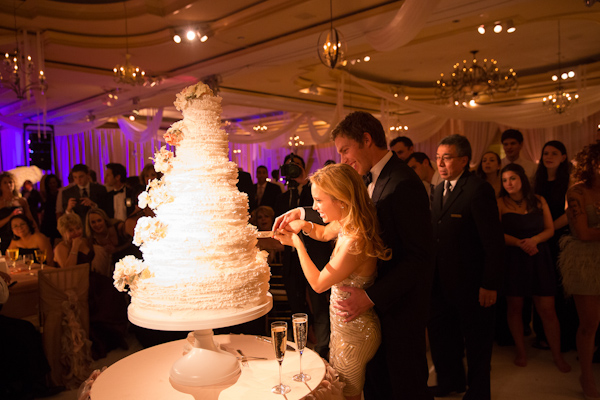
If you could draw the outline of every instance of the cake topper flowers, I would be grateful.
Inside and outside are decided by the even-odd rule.
[[[171,161],[174,156],[173,152],[166,149],[166,146],[162,146],[160,150],[155,153],[154,158],[150,158],[155,162],[154,167],[157,172],[166,173],[170,171],[172,167]]]
[[[130,290],[135,289],[138,279],[145,279],[151,277],[152,273],[148,269],[142,260],[137,259],[136,256],[128,255],[115,264],[115,270],[113,274],[114,284],[118,291],[125,292],[125,286],[128,285]]]
[[[183,120],[176,122],[168,129],[164,135],[166,142],[170,145],[174,146],[178,146],[181,141],[184,137],[183,129],[184,123],[183,125]]]
[[[178,111],[182,111],[186,107],[189,100],[200,98],[205,95],[213,95],[213,91],[207,85],[202,82],[199,82],[194,85],[187,87],[180,92],[176,96],[176,100],[174,104]]]

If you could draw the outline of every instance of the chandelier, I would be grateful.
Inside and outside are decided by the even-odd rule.
[[[471,51],[473,58],[471,65],[467,66],[467,61],[463,60],[462,67],[459,62],[454,65],[454,69],[449,78],[445,78],[443,72],[436,84],[436,96],[442,99],[449,99],[457,106],[461,105],[472,104],[480,95],[484,94],[492,96],[496,93],[506,93],[518,86],[515,70],[511,69],[506,73],[501,73],[497,65],[497,61],[493,59],[488,60],[484,59],[483,64],[479,64],[476,58],[477,51]]]
[[[18,39],[19,33],[16,28],[16,16],[15,19],[15,36],[16,48],[12,54],[6,52],[0,68],[0,86],[10,89],[16,94],[18,99],[21,100],[29,97],[31,91],[39,90],[43,96],[48,87],[43,69],[38,70],[30,55],[22,51],[20,43]],[[24,41],[28,41],[28,36],[26,31],[21,31]],[[38,34],[37,46],[41,46],[42,41],[39,36],[39,31]],[[43,62],[43,58],[39,60],[40,66]]]
[[[336,66],[341,65],[345,51],[345,43],[342,35],[338,30],[333,27],[332,0],[330,0],[330,29],[320,34],[318,41],[317,50],[320,61],[326,66],[332,69],[336,68]]]
[[[559,114],[566,112],[570,106],[578,102],[579,96],[577,93],[572,94],[565,91],[563,89],[561,81],[563,81],[575,77],[574,71],[565,72],[561,72],[561,53],[560,30],[560,19],[558,22],[558,74],[553,76],[551,80],[558,82],[556,92],[543,98],[542,102],[544,107]]]
[[[125,11],[125,29],[126,51],[125,64],[117,64],[113,69],[115,81],[120,84],[128,84],[133,86],[138,85],[144,85],[146,82],[145,72],[140,67],[136,66],[131,63],[131,55],[129,54],[128,43],[128,32],[127,19],[126,2],[124,1],[123,3]]]

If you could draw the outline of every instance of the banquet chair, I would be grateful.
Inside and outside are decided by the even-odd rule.
[[[50,268],[39,271],[39,295],[40,325],[45,353],[51,368],[50,376],[52,383],[57,386],[64,386],[70,389],[76,388],[89,376],[92,359],[90,351],[91,345],[89,338],[89,308],[88,303],[89,281],[89,264],[82,264],[77,266],[56,269]]]

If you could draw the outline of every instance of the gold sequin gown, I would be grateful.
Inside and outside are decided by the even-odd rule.
[[[340,379],[345,385],[343,393],[346,397],[361,394],[365,380],[365,370],[367,362],[374,356],[381,342],[380,322],[375,312],[372,308],[349,323],[344,322],[345,317],[336,315],[338,310],[333,308],[333,304],[348,297],[348,293],[340,290],[340,286],[349,286],[364,289],[372,285],[375,279],[375,275],[366,277],[352,274],[347,278],[331,288],[330,312],[331,333],[330,340],[330,363],[340,375]]]

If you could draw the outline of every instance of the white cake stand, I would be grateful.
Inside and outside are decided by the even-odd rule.
[[[239,374],[240,370],[236,356],[218,348],[213,339],[213,329],[231,326],[250,321],[263,316],[271,310],[273,303],[272,295],[268,292],[268,301],[254,308],[235,313],[216,315],[195,320],[179,320],[167,317],[150,319],[139,316],[131,305],[128,310],[128,317],[132,323],[141,327],[158,330],[174,331],[185,330],[194,330],[195,341],[192,350],[176,361],[171,368],[170,375],[172,382],[185,386],[210,386],[219,384],[227,381]]]

